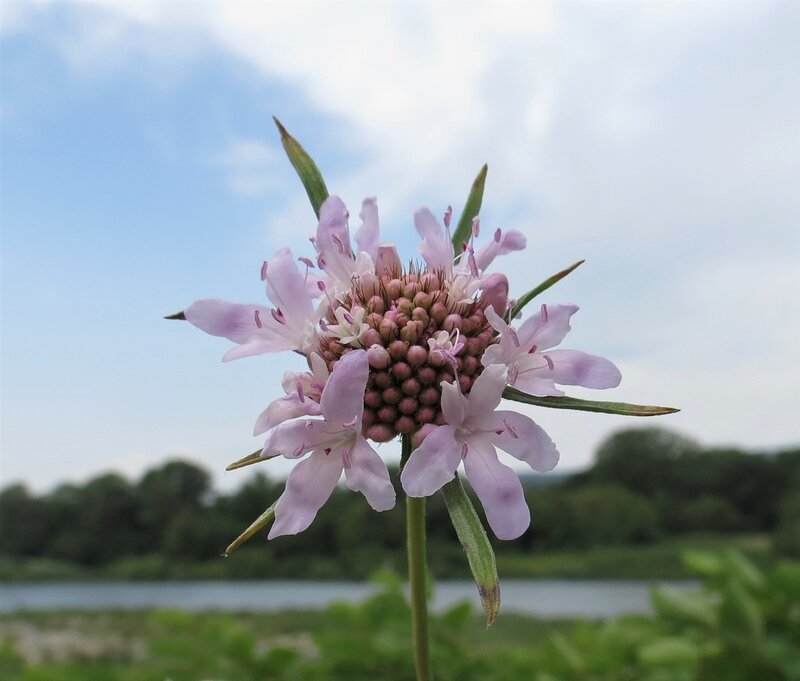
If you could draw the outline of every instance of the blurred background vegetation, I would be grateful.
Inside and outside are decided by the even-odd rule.
[[[667,429],[621,430],[602,443],[590,468],[577,474],[524,477],[525,491],[534,516],[531,528],[518,542],[495,542],[501,578],[698,578],[696,592],[656,585],[651,590],[652,613],[594,621],[564,618],[544,619],[505,612],[487,633],[482,618],[465,602],[433,617],[433,662],[436,681],[800,681],[800,509],[800,448],[768,453],[706,447]],[[188,461],[170,461],[132,482],[116,474],[104,474],[81,485],[65,485],[36,496],[19,484],[0,491],[0,579],[6,581],[84,579],[364,579],[371,574],[383,588],[363,604],[340,603],[317,611],[190,613],[174,610],[12,612],[0,616],[0,678],[18,681],[260,680],[413,681],[409,611],[402,588],[405,560],[402,509],[376,515],[358,494],[338,490],[306,533],[269,542],[263,532],[225,561],[219,553],[281,493],[282,484],[264,474],[270,463],[240,473],[244,484],[231,494],[214,493],[207,471]],[[433,497],[428,521],[432,572],[435,579],[470,577],[441,499]]]
[[[109,472],[80,485],[62,485],[47,494],[35,495],[19,484],[0,491],[0,579],[107,578],[137,579],[212,578],[363,579],[379,567],[404,572],[404,517],[400,508],[381,514],[374,513],[359,495],[338,489],[308,531],[297,536],[266,542],[266,532],[258,535],[226,561],[219,558],[225,547],[280,495],[282,484],[253,468],[238,472],[244,483],[230,495],[213,493],[208,472],[191,462],[171,461],[133,481]],[[522,477],[533,518],[531,528],[517,542],[495,542],[501,577],[683,577],[689,573],[679,557],[684,548],[738,547],[762,567],[781,557],[800,557],[800,448],[765,454],[730,448],[703,448],[690,439],[662,428],[621,430],[606,440],[597,451],[594,466],[578,474]],[[438,578],[470,576],[441,498],[431,498],[428,525],[432,572]]]

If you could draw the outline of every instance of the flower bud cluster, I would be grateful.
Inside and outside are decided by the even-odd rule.
[[[462,393],[466,395],[482,370],[481,356],[493,341],[494,331],[485,318],[483,303],[473,300],[459,300],[447,289],[445,272],[412,266],[405,272],[394,267],[380,275],[370,272],[354,277],[351,291],[332,303],[322,326],[329,329],[346,316],[360,327],[346,338],[357,338],[348,343],[341,342],[341,335],[322,332],[319,352],[331,370],[343,355],[356,348],[366,349],[369,362],[369,375],[364,399],[363,434],[374,441],[387,442],[399,434],[413,433],[428,423],[440,425],[445,423],[441,408],[441,385],[458,380]]]

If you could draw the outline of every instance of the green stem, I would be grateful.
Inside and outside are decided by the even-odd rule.
[[[425,498],[406,497],[407,545],[412,617],[412,633],[414,644],[414,655],[417,681],[431,681],[432,677],[430,661],[426,582],[426,541],[425,518]],[[410,435],[402,435],[402,446],[401,467],[405,464],[412,451]]]

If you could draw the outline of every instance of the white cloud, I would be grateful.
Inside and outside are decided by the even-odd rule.
[[[92,71],[141,54],[176,67],[186,55],[223,50],[264,77],[293,87],[359,163],[327,178],[352,208],[366,195],[379,194],[382,217],[393,238],[419,203],[437,209],[462,200],[467,185],[484,160],[490,163],[485,222],[523,229],[531,239],[528,253],[508,258],[511,281],[521,290],[583,256],[590,261],[551,295],[584,303],[573,333],[575,346],[617,358],[626,372],[616,400],[674,403],[685,411],[662,425],[678,425],[707,442],[730,441],[769,446],[798,439],[795,400],[798,384],[793,353],[799,339],[797,226],[800,216],[796,160],[800,155],[795,119],[800,101],[797,41],[793,31],[800,5],[788,3],[246,3],[113,3],[82,5],[82,19],[56,38],[59,48],[74,67]],[[225,171],[232,191],[257,196],[288,175],[286,162],[274,167],[274,148],[244,136],[211,160]],[[592,446],[625,419],[536,412],[565,452],[580,451],[564,461],[586,463]],[[308,209],[300,195],[271,218],[270,248],[288,239],[297,247],[311,231]],[[4,30],[29,30],[25,16],[16,16]]]
[[[244,196],[260,196],[280,189],[286,186],[283,156],[273,148],[256,139],[237,138],[231,141],[226,149],[214,155],[209,159],[212,164],[219,166],[226,171],[228,187],[235,193]]]

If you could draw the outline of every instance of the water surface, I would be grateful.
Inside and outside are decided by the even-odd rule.
[[[318,609],[337,601],[360,602],[379,589],[377,585],[351,582],[283,581],[188,581],[184,582],[97,582],[6,584],[0,585],[0,612],[29,611],[175,608],[191,611],[207,611],[211,610],[272,612],[287,609]],[[628,613],[649,613],[649,581],[612,581],[516,580],[501,580],[502,611],[553,617],[577,617],[606,618]],[[437,583],[432,609],[442,610],[460,601],[469,600],[479,609],[480,604],[475,585],[468,581],[444,581]],[[694,585],[690,582],[671,582],[676,586],[688,588]]]

